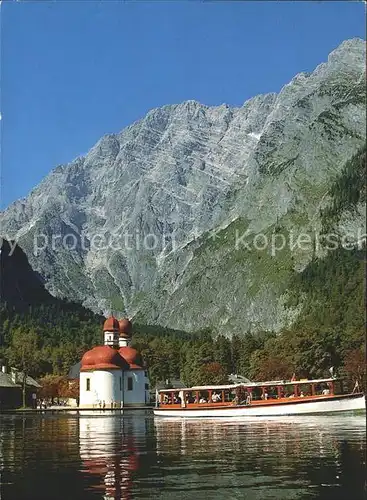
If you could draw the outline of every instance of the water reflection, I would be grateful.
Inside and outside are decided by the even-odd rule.
[[[0,415],[0,462],[1,466],[0,487],[0,499],[44,499],[65,497],[65,493],[70,492],[70,483],[74,483],[75,487],[69,498],[82,498],[83,484],[78,478],[79,446],[77,435],[77,420],[63,417],[59,418],[51,415],[45,416],[37,415],[29,416],[19,415]]]
[[[115,414],[94,412],[64,415],[0,415],[0,498],[8,500],[33,500],[154,499],[170,500],[233,499],[316,499],[335,500],[347,498],[358,500],[364,498],[363,493],[365,446],[365,417],[289,417],[249,421],[231,419],[205,420],[153,418],[148,412],[128,411]]]
[[[79,420],[79,436],[80,456],[82,460],[82,472],[96,477],[91,488],[97,489],[104,493],[103,498],[107,500],[116,499],[130,499],[133,482],[133,474],[138,470],[140,465],[135,436],[146,434],[146,418],[127,419],[113,414],[98,416],[92,411],[90,415],[83,413]]]
[[[219,491],[232,490],[234,485],[236,492],[232,498],[259,498],[259,490],[264,498],[297,498],[345,498],[345,495],[353,493],[353,499],[363,498],[365,463],[365,417],[307,417],[289,417],[266,420],[256,419],[249,421],[230,419],[226,421],[219,419],[172,419],[156,418],[155,423],[157,442],[157,454],[163,459],[175,460],[180,463],[188,461],[209,477],[220,473],[220,482],[212,489],[210,494],[219,499]]]

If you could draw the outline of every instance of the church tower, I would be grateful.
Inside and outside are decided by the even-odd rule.
[[[116,348],[120,347],[119,346],[119,322],[115,317],[111,316],[105,322],[103,327],[104,341],[104,345]]]
[[[127,319],[122,319],[118,322],[119,324],[119,347],[128,347],[131,341],[132,337],[132,326],[131,322]]]

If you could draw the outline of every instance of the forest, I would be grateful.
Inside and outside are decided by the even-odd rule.
[[[288,307],[300,306],[300,312],[292,325],[277,332],[239,331],[227,336],[225,331],[219,334],[209,328],[195,332],[184,332],[153,325],[133,324],[133,346],[140,350],[147,364],[152,388],[159,382],[179,379],[187,385],[226,383],[229,374],[240,374],[254,381],[288,379],[293,375],[312,378],[329,376],[331,366],[336,374],[343,377],[352,384],[358,379],[360,386],[365,386],[365,272],[366,250],[365,245],[331,250],[322,258],[314,257],[301,273],[295,272],[288,291]],[[103,317],[95,314],[80,305],[51,297],[32,275],[32,270],[20,249],[16,266],[2,253],[2,289],[8,292],[2,295],[0,305],[0,364],[7,363],[41,380],[63,380],[67,377],[70,367],[79,361],[85,351],[103,341],[102,333]],[[324,232],[333,229],[345,211],[353,212],[359,202],[365,201],[365,178],[366,148],[353,157],[330,188],[332,204],[321,213]],[[19,281],[15,276],[18,271]]]
[[[229,374],[239,374],[255,381],[281,379],[290,379],[294,372],[297,377],[321,377],[330,375],[329,369],[333,366],[336,373],[350,380],[351,385],[357,379],[364,384],[364,338],[365,334],[364,307],[364,250],[347,250],[339,249],[326,258],[311,262],[301,274],[296,275],[289,301],[290,306],[302,301],[302,312],[292,326],[279,332],[239,332],[233,335],[217,334],[209,329],[191,333],[172,330],[159,327],[135,324],[132,345],[141,351],[148,368],[152,388],[156,383],[168,380],[179,379],[188,385],[226,383]],[[26,368],[27,372],[38,378],[48,375],[67,376],[70,367],[81,359],[84,352],[91,347],[102,343],[102,332],[103,318],[92,313],[81,306],[60,301],[56,304],[34,306],[20,313],[3,303],[0,307],[0,336],[1,341],[0,357],[18,369]]]

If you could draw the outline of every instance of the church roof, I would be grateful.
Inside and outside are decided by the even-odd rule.
[[[79,378],[81,366],[81,361],[70,367],[68,374],[68,378],[72,380],[75,379]]]
[[[118,351],[107,345],[97,346],[86,352],[83,356],[81,363],[81,371],[101,369],[101,370],[108,369],[128,369],[129,365],[126,360],[122,357]]]
[[[183,389],[187,387],[181,380],[175,379],[173,379],[169,381],[163,381],[159,382],[155,385],[157,390],[171,389]]]

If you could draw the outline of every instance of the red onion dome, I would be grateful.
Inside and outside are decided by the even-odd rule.
[[[120,337],[127,338],[131,338],[132,334],[132,324],[128,319],[124,318],[124,319],[119,320],[119,327]]]
[[[127,369],[127,363],[121,356],[118,351],[114,349],[109,346],[97,346],[86,352],[83,357],[81,363],[81,371],[93,370],[98,369]]]
[[[118,351],[123,358],[129,365],[130,369],[143,369],[143,362],[140,355],[137,350],[128,346],[123,346],[125,347],[121,347]]]
[[[112,332],[119,331],[119,323],[117,319],[113,316],[111,316],[104,322],[103,329],[104,332],[108,331]]]

